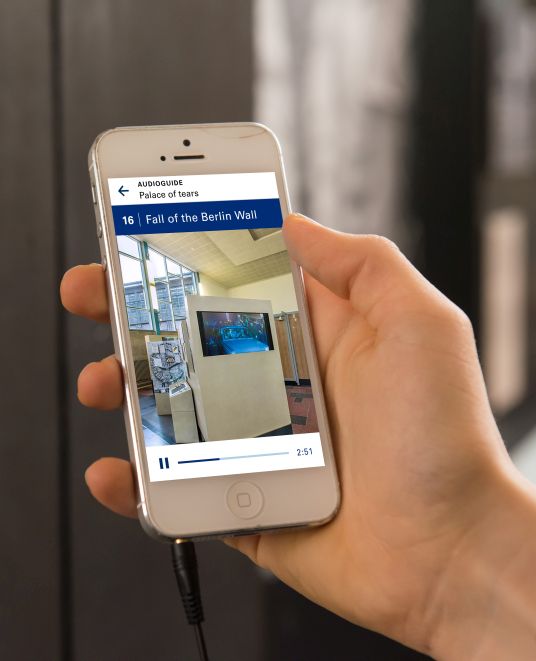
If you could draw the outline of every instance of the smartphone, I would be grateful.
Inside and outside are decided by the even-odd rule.
[[[98,136],[89,153],[89,169],[102,261],[106,276],[115,351],[124,371],[124,408],[130,455],[136,481],[139,518],[148,534],[167,540],[226,536],[322,524],[334,517],[339,503],[339,485],[300,269],[289,258],[282,234],[282,221],[290,209],[280,147],[273,133],[262,125],[251,123],[116,128]]]

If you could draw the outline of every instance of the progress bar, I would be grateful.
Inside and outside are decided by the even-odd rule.
[[[187,460],[178,461],[177,464],[188,464],[209,462],[231,460],[245,459],[256,458],[268,457],[281,456],[285,456],[290,454],[290,452],[277,452],[273,453],[269,453],[246,455],[237,456],[221,457],[217,457],[201,459]]]

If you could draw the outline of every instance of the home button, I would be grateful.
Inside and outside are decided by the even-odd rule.
[[[232,513],[241,518],[246,519],[251,519],[258,515],[262,509],[264,502],[262,491],[254,484],[247,482],[239,482],[232,485],[228,490],[226,496],[226,501],[228,506]]]

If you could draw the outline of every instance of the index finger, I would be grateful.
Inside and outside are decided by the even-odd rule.
[[[65,273],[60,286],[60,295],[62,303],[67,310],[74,314],[99,322],[109,322],[109,314],[104,271],[100,264],[85,265],[75,266]]]
[[[396,325],[403,315],[429,309],[431,301],[446,302],[445,298],[407,260],[393,243],[379,236],[351,235],[333,231],[302,216],[294,214],[285,219],[284,232],[290,255],[310,275],[341,299],[349,301],[355,310],[365,318],[374,329]]]

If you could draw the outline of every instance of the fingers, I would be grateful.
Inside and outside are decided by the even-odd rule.
[[[123,384],[122,371],[118,362],[114,356],[110,356],[101,361],[88,364],[81,372],[78,379],[78,397],[80,402],[86,406],[102,410],[113,410],[120,407],[123,401]]]
[[[96,264],[77,266],[67,271],[62,280],[60,287],[60,294],[62,303],[67,310],[75,314],[100,322],[109,322],[109,315],[104,272],[101,265]]]
[[[226,545],[244,554],[253,562],[257,563],[258,549],[261,539],[261,535],[246,535],[248,536],[230,537],[226,538],[223,540]]]
[[[315,279],[341,298],[349,300],[354,308],[376,329],[391,321],[396,321],[397,317],[410,309],[414,311],[424,304],[429,305],[431,296],[439,301],[444,299],[410,263],[391,242],[380,237],[352,235],[335,232],[299,215],[293,215],[285,220],[284,233],[289,252],[295,261]]]
[[[117,514],[133,518],[137,517],[136,497],[131,466],[128,461],[115,458],[102,458],[94,463],[86,470],[85,479],[91,493],[97,501]]]
[[[134,482],[130,465],[128,461],[112,458],[104,458],[96,462],[86,470],[85,479],[92,495],[104,506],[121,515],[136,518],[137,514]],[[101,266],[96,264],[71,268],[63,278],[60,289],[61,300],[65,308],[75,314],[100,322],[109,322],[108,306],[104,274]],[[123,384],[121,367],[113,355],[99,362],[89,364],[82,371],[78,380],[78,396],[81,403],[87,406],[104,410],[111,410],[121,406],[123,399]]]

